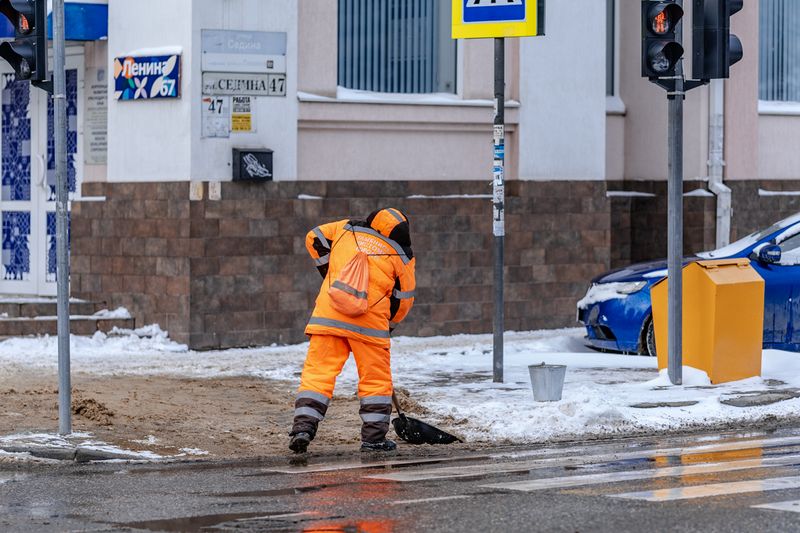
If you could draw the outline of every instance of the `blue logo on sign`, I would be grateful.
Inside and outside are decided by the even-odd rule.
[[[525,0],[464,0],[463,18],[465,23],[496,22],[513,22],[525,20]]]

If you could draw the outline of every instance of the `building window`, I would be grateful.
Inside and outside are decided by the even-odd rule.
[[[440,0],[338,0],[338,85],[351,89],[390,93],[456,93],[456,42],[450,38],[451,3]]]
[[[783,101],[800,102],[800,3],[796,0],[760,0],[760,55],[759,78],[759,99],[767,101]]]
[[[615,90],[616,46],[616,27],[615,4],[615,0],[606,0],[607,6],[607,17],[606,21],[607,25],[606,44],[606,96],[615,96],[616,92]]]

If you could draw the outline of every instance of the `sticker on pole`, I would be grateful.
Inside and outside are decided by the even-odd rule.
[[[539,36],[544,35],[545,5],[545,0],[452,0],[452,38],[489,38]]]

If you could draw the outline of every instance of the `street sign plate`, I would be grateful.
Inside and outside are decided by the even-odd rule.
[[[545,0],[452,0],[452,35],[453,39],[466,38],[485,38],[539,36],[544,35],[545,5]]]

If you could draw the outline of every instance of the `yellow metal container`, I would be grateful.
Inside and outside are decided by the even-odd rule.
[[[699,261],[686,265],[683,270],[683,365],[703,370],[714,384],[739,380],[760,375],[761,371],[764,301],[764,281],[745,258]],[[651,287],[651,292],[657,356],[659,369],[668,368],[668,278]]]

